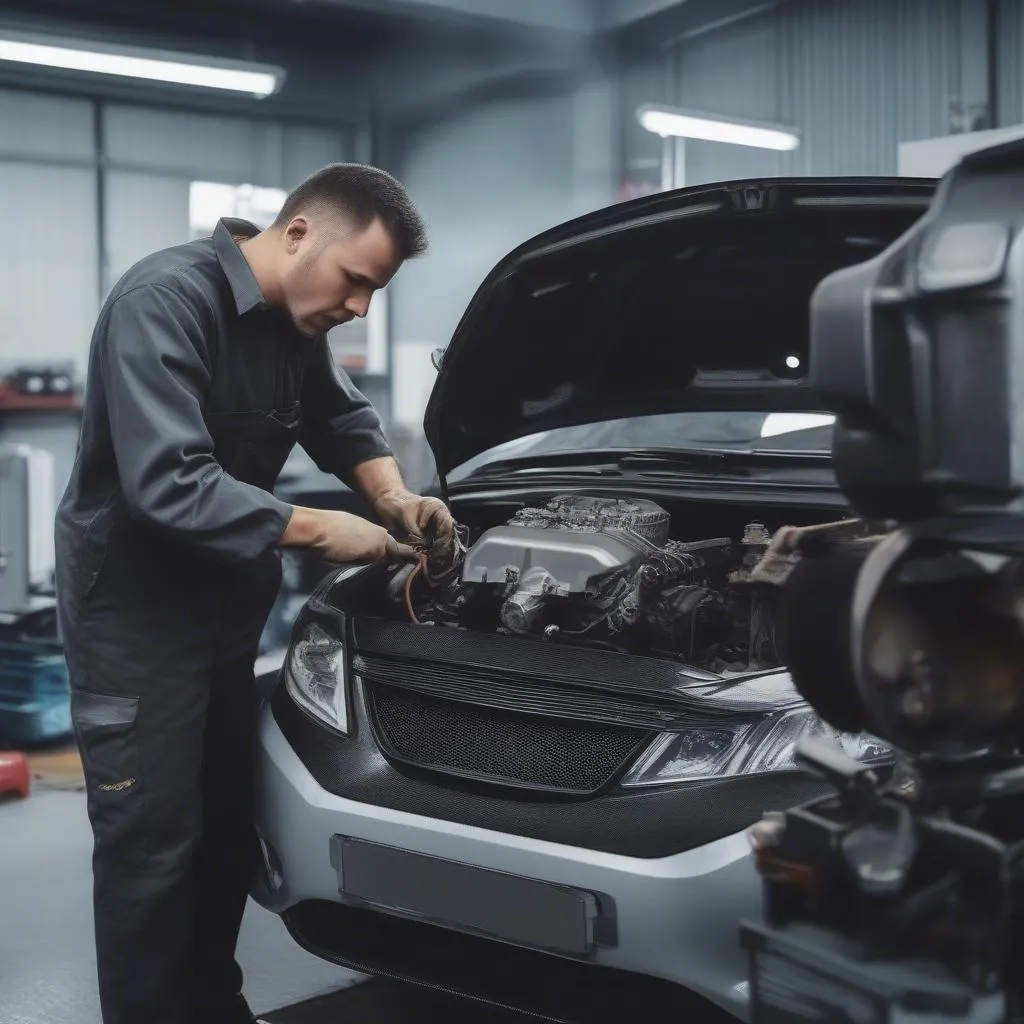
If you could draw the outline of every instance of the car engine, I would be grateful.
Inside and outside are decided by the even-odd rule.
[[[670,656],[716,673],[747,672],[780,664],[775,641],[776,611],[771,597],[743,583],[744,573],[758,561],[771,539],[763,524],[750,522],[741,538],[720,537],[687,542],[670,539],[670,514],[654,502],[642,499],[561,496],[543,506],[522,508],[508,523],[485,531],[467,550],[446,581],[430,580],[416,587],[416,602],[408,600],[411,587],[404,586],[409,613],[416,621],[600,647],[655,656]],[[393,598],[400,602],[403,585],[411,582],[408,572],[393,585]]]

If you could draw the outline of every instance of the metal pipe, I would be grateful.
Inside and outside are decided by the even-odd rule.
[[[988,121],[989,128],[996,128],[1000,126],[999,104],[999,42],[1000,20],[1000,0],[987,0],[986,9],[986,17],[987,99]]]
[[[105,107],[103,100],[94,100],[93,105],[93,122],[96,193],[97,265],[98,302],[101,307],[106,297],[108,282],[108,254],[106,213],[107,207],[107,172],[105,127],[104,123]]]

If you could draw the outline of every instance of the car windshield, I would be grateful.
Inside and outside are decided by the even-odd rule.
[[[460,466],[448,476],[452,482],[463,479],[484,467],[501,461],[562,453],[654,449],[685,451],[708,449],[731,449],[760,452],[783,451],[804,451],[827,454],[831,449],[833,416],[825,413],[749,412],[702,412],[674,413],[618,419],[555,429],[518,438],[489,449]]]

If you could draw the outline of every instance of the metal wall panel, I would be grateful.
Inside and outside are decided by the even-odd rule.
[[[662,183],[662,141],[640,125],[635,116],[636,108],[644,103],[669,102],[672,98],[667,88],[668,70],[664,54],[649,54],[643,59],[633,57],[622,69],[619,88],[623,124],[619,173],[624,187],[623,198],[630,198],[635,194],[658,190]]]
[[[669,61],[676,72],[675,100],[680,104],[735,116],[777,121],[800,128],[803,144],[793,153],[779,154],[717,144],[687,142],[685,179],[688,184],[752,175],[791,174],[895,174],[899,142],[948,133],[953,104],[977,100],[980,80],[977,49],[979,21],[984,9],[978,0],[793,0],[767,12],[679,42]]]
[[[778,121],[778,91],[777,24],[772,11],[682,42],[677,52],[675,66],[677,103],[684,107],[732,116]],[[683,181],[689,185],[718,180],[777,175],[781,173],[780,155],[771,151],[726,144],[688,140],[685,144]]]
[[[32,361],[73,362],[82,380],[101,295],[137,260],[156,250],[189,240],[189,182],[202,179],[290,188],[322,164],[352,157],[352,134],[341,128],[291,125],[120,105],[106,107],[101,125],[106,152],[97,154],[96,107],[91,101],[0,89],[0,220],[13,228],[31,210],[31,230],[19,233],[19,245],[0,255],[0,364]],[[7,416],[0,426],[1,440],[41,445],[55,452],[57,494],[67,485],[77,440],[77,425],[63,416]],[[97,179],[102,158],[104,165],[103,241],[105,262],[102,283]]]
[[[1000,126],[1008,126],[1024,122],[1024,23],[1024,2],[1020,0],[1001,0],[998,6],[999,29],[997,58],[1000,74],[999,79],[998,114]]]
[[[349,144],[344,132],[332,129],[119,106],[105,110],[104,134],[110,169],[107,174],[104,219],[106,237],[105,293],[136,260],[159,249],[189,240],[189,185],[192,180],[210,180],[233,184],[252,184],[290,189],[320,166],[349,158]]]
[[[0,361],[29,360],[46,363],[74,360],[79,370],[84,368],[89,340],[97,312],[98,281],[97,226],[95,213],[96,179],[93,169],[0,162],[0,220],[18,241],[0,249]]]
[[[582,173],[583,164],[608,167],[605,133],[588,134],[587,120],[577,123],[580,107],[589,108],[601,99],[599,93],[497,101],[466,109],[408,139],[397,171],[425,217],[431,241],[431,254],[404,267],[388,290],[395,358],[391,413],[398,423],[413,426],[422,422],[426,393],[434,374],[427,355],[433,348],[447,345],[470,299],[494,263],[531,236],[571,217],[582,208],[599,205],[600,177]],[[612,181],[606,178],[605,202],[611,201]]]
[[[112,171],[107,174],[106,201],[104,206],[106,241],[105,294],[134,263],[155,251],[189,241],[189,180],[137,172]]]
[[[280,146],[274,147],[267,137],[269,131],[281,132],[277,126],[242,119],[126,106],[108,106],[104,112],[104,135],[108,159],[118,167],[160,172],[165,174],[233,183],[279,186],[281,177]]]
[[[614,198],[618,173],[615,157],[619,144],[616,130],[619,95],[615,84],[607,77],[593,79],[580,85],[571,97],[572,195],[572,206],[565,216],[580,215],[608,205]]]
[[[0,90],[0,159],[21,158],[72,161],[93,161],[95,154],[95,135],[92,103],[88,101],[12,90]]]
[[[110,162],[117,167],[194,179],[290,188],[319,165],[345,158],[349,144],[343,131],[316,127],[284,126],[275,122],[115,105],[105,108],[104,127],[105,145]]]
[[[301,125],[288,125],[283,128],[282,142],[283,150],[282,154],[283,168],[281,187],[290,191],[312,172],[327,164],[354,159],[354,147],[351,138],[344,131]]]
[[[782,160],[786,172],[816,174],[895,174],[899,141],[943,135],[949,130],[951,104],[958,101],[961,92],[960,63],[961,3],[953,0],[832,0],[828,2],[800,3],[779,7],[780,120],[800,126],[805,134],[801,148]]]
[[[11,225],[29,209],[34,217],[29,247],[0,260],[0,275],[6,283],[0,294],[0,362],[23,358],[29,351],[36,360],[72,361],[82,371],[99,298],[137,259],[159,248],[187,241],[189,234],[188,190],[191,180],[206,179],[290,188],[322,164],[350,158],[351,139],[345,130],[118,105],[103,108],[102,136],[105,144],[104,269],[101,283],[97,199],[96,109],[92,101],[0,89],[0,216]],[[38,311],[52,309],[57,286],[61,292],[60,317],[42,317]]]
[[[473,293],[496,261],[529,237],[570,217],[574,211],[574,167],[581,157],[573,152],[573,100],[565,95],[541,99],[511,100],[478,106],[428,128],[409,140],[402,156],[399,174],[424,215],[431,237],[431,253],[427,258],[409,262],[390,287],[392,332],[396,342],[430,342],[434,347],[446,345]],[[400,420],[418,415],[395,408]]]

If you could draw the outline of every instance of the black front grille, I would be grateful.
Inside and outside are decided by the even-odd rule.
[[[413,767],[511,787],[586,795],[595,794],[611,784],[653,734],[649,731],[598,723],[580,722],[485,707],[443,699],[369,681],[367,688],[375,733],[382,750],[390,760]]]
[[[573,680],[568,681],[510,670],[507,664],[498,667],[472,664],[372,655],[361,651],[353,657],[352,666],[355,674],[381,684],[411,690],[443,700],[452,700],[537,716],[634,728],[644,731],[662,731],[693,723],[694,715],[658,694],[644,695],[619,691],[611,687],[602,689]]]
[[[615,792],[592,799],[551,800],[507,798],[512,790],[454,786],[449,779],[401,771],[384,759],[368,729],[344,739],[305,713],[292,699],[286,686],[278,685],[271,700],[274,720],[317,784],[330,794],[365,804],[542,841],[637,858],[660,858],[691,850],[749,827],[768,811],[787,809],[834,792],[829,783],[804,772],[780,772]]]

